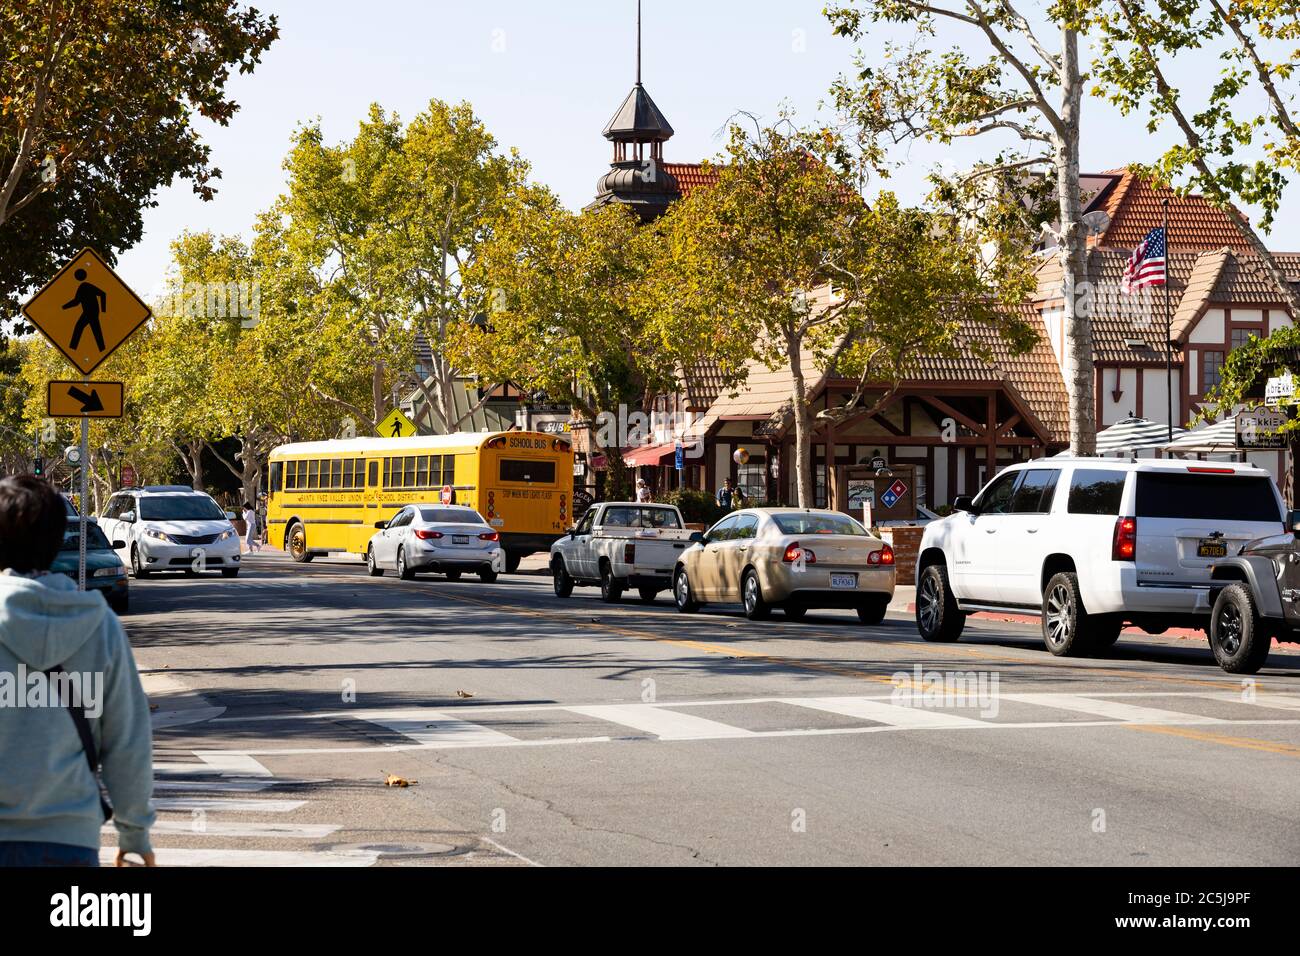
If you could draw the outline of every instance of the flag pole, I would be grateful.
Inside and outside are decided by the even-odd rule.
[[[1165,212],[1165,381],[1165,395],[1169,406],[1169,441],[1174,441],[1174,344],[1171,340],[1171,323],[1169,315],[1169,282],[1171,277],[1170,266],[1173,262],[1174,256],[1169,247],[1169,195],[1159,201]]]

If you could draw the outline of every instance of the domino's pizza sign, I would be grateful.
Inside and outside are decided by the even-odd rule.
[[[896,479],[885,491],[881,496],[881,503],[885,509],[891,509],[903,498],[909,487],[900,479]]]

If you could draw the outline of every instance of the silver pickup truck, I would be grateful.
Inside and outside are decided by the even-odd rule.
[[[603,502],[591,505],[577,525],[552,545],[550,563],[557,597],[568,598],[575,586],[599,585],[604,602],[617,602],[625,589],[635,588],[644,602],[652,602],[660,591],[671,590],[673,570],[680,555],[700,533],[686,530],[680,511],[672,505],[629,502]]]

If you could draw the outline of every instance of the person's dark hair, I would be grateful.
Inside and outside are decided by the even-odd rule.
[[[67,529],[67,511],[61,496],[49,482],[31,475],[0,478],[0,569],[11,569],[20,573],[48,570],[57,555]]]
[[[252,505],[249,501],[244,501],[243,506],[244,509],[252,509]]]

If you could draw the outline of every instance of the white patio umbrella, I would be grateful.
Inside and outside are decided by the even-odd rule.
[[[1169,441],[1169,429],[1168,425],[1141,418],[1134,417],[1124,419],[1099,432],[1096,437],[1096,450],[1099,455],[1125,453],[1140,450],[1165,447]],[[1176,436],[1182,436],[1186,430],[1175,427],[1172,432]]]
[[[1232,416],[1183,434],[1172,442],[1163,446],[1165,451],[1178,454],[1188,454],[1234,452],[1238,450],[1236,446],[1236,417]]]

